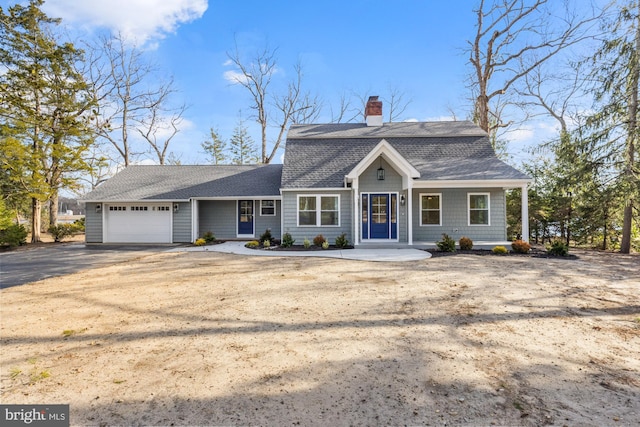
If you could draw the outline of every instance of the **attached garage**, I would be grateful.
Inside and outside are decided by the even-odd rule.
[[[104,205],[104,243],[172,243],[172,218],[171,203],[115,203]]]

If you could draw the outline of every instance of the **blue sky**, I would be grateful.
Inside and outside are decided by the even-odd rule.
[[[175,101],[187,103],[188,107],[180,134],[174,139],[171,148],[185,163],[205,163],[200,146],[211,126],[216,127],[227,140],[237,123],[240,111],[250,128],[255,143],[260,142],[257,127],[252,124],[248,92],[224,79],[224,73],[233,69],[227,63],[227,52],[232,50],[236,39],[241,52],[248,55],[267,46],[277,48],[278,72],[274,77],[274,89],[290,77],[297,59],[303,63],[305,88],[321,97],[324,107],[319,122],[331,121],[330,106],[337,108],[342,94],[379,95],[384,98],[392,87],[404,93],[411,102],[402,118],[423,121],[450,118],[452,110],[460,120],[467,118],[470,108],[466,79],[470,70],[464,48],[474,32],[473,0],[453,0],[448,2],[421,0],[260,1],[168,0],[48,0],[43,8],[50,16],[64,18],[62,23],[85,38],[104,30],[119,31],[144,42],[149,55],[159,63],[164,73],[173,75],[179,92]],[[530,124],[511,135],[509,150],[519,160],[523,145],[549,136],[543,125]],[[0,0],[3,8],[14,3]]]

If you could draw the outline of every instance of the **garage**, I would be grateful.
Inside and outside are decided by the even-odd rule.
[[[129,204],[120,203],[116,204],[104,204],[104,243],[172,243],[172,212],[170,203],[145,203]]]

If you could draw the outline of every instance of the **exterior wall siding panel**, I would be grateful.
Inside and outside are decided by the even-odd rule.
[[[413,209],[413,233],[414,243],[440,241],[444,232],[457,241],[464,236],[468,237],[475,241],[487,241],[506,240],[506,211],[504,190],[492,188],[466,189],[414,189],[412,197]],[[468,193],[490,193],[490,225],[468,225]],[[421,226],[420,193],[442,193],[442,223],[438,226]]]
[[[86,203],[85,226],[85,239],[86,243],[103,243],[103,215],[102,208],[100,212],[96,212],[96,205],[100,204],[102,207],[103,203],[95,203],[90,202]]]
[[[173,243],[189,243],[191,240],[191,204],[187,201],[182,203],[175,203],[172,205],[178,205],[178,211],[173,211]]]
[[[198,205],[199,209],[198,215],[199,219],[198,229],[200,237],[206,232],[209,231],[213,232],[217,239],[231,239],[236,238],[237,218],[237,202],[233,200],[223,201],[199,201]]]
[[[303,191],[299,192],[287,191],[282,193],[282,206],[284,227],[283,232],[289,232],[295,240],[295,245],[302,245],[305,238],[311,241],[316,235],[321,234],[328,240],[330,244],[334,244],[336,238],[344,232],[352,245],[353,243],[353,219],[351,206],[352,200],[352,190],[347,190],[337,189],[330,191]],[[339,208],[340,212],[339,226],[305,226],[299,227],[297,215],[298,209],[297,205],[298,201],[297,195],[339,195],[340,204]]]

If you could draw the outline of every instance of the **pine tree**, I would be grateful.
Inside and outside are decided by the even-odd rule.
[[[638,122],[639,117],[638,98],[640,75],[640,1],[633,0],[620,7],[615,19],[605,33],[609,35],[593,58],[594,66],[594,79],[598,84],[595,90],[597,104],[595,109],[596,113],[588,118],[587,128],[590,133],[582,142],[581,150],[588,153],[594,167],[598,167],[603,175],[602,179],[615,185],[617,193],[623,195],[623,215],[621,253],[630,253],[634,212],[640,195],[640,166],[637,159],[640,145]]]
[[[255,143],[249,134],[243,120],[239,119],[238,123],[235,128],[230,141],[230,146],[229,150],[232,157],[232,163],[237,165],[246,164],[254,164],[259,162],[259,158]]]
[[[210,138],[201,143],[201,146],[207,155],[209,162],[216,165],[225,163],[227,158],[226,151],[226,141],[219,137],[219,133],[215,128],[210,128]]]
[[[44,0],[32,0],[27,6],[15,5],[9,8],[7,13],[0,7],[0,62],[6,71],[0,74],[0,112],[5,119],[0,132],[3,152],[11,153],[2,164],[3,172],[7,174],[11,183],[21,186],[20,191],[31,199],[31,220],[32,242],[40,241],[42,203],[50,199],[53,201],[51,210],[53,223],[56,217],[58,189],[75,184],[73,173],[88,170],[83,155],[93,142],[86,116],[94,102],[88,94],[87,85],[75,66],[82,58],[82,53],[69,43],[59,43],[52,33],[52,27],[61,21],[46,16],[40,9]]]

